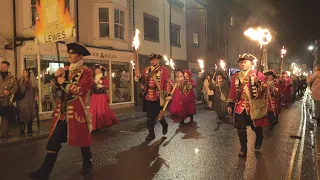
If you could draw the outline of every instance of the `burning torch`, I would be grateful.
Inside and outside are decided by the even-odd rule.
[[[139,66],[138,51],[140,44],[139,37],[140,31],[137,29],[136,29],[134,38],[132,44],[133,49],[134,47],[134,62],[131,62],[133,66],[133,67],[135,70],[135,74],[138,74],[139,70]]]
[[[164,61],[165,59],[165,64],[167,65],[171,65],[169,66],[173,69],[171,70],[175,70],[175,65],[172,59],[169,60],[167,56],[165,54],[163,57]]]
[[[287,51],[284,47],[283,45],[283,48],[281,50],[281,59],[282,59],[281,63],[280,74],[283,70],[284,57],[286,56]]]
[[[261,49],[261,53],[260,58],[258,62],[256,75],[258,76],[258,74],[260,70],[262,57],[263,55],[264,46],[268,45],[268,44],[272,39],[271,33],[270,33],[268,29],[263,29],[259,27],[255,29],[254,28],[250,28],[244,32],[244,35],[249,37],[250,38],[255,41],[258,41],[260,45]]]

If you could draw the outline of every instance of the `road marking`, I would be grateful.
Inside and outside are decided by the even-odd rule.
[[[300,136],[301,135],[301,139],[296,139],[292,153],[292,154],[288,171],[286,179],[289,180],[291,180],[293,167],[294,167],[294,163],[298,147],[300,140],[302,144],[300,145],[300,149],[298,163],[298,171],[299,171],[298,175],[299,179],[301,175],[301,169],[303,150],[305,136],[306,120],[304,111],[306,98],[306,95],[305,95],[302,103],[301,110],[301,119],[298,131],[297,136]],[[302,130],[302,125],[303,127],[303,133]],[[302,133],[302,135],[300,134]]]

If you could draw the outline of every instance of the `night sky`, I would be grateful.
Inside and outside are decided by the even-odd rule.
[[[320,38],[320,0],[274,0],[272,4],[273,4],[277,11],[276,15],[271,18],[272,26],[278,33],[276,39],[278,43],[287,46],[291,56],[297,56],[303,59],[308,57],[308,53],[310,54],[307,49],[308,46],[314,43],[315,40]]]

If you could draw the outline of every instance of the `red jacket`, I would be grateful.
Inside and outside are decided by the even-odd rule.
[[[63,98],[58,99],[56,103],[56,107],[53,113],[53,125],[50,132],[49,137],[50,137],[55,128],[58,121],[65,119],[67,122],[68,131],[67,140],[67,144],[71,146],[80,147],[84,147],[92,145],[92,140],[89,131],[85,109],[86,99],[87,94],[94,84],[92,70],[84,66],[80,66],[75,70],[71,72],[68,70],[66,70],[66,80],[61,86],[57,83],[55,77],[53,80],[60,90],[67,94],[64,99]],[[84,105],[84,107],[79,99],[82,98]],[[66,104],[66,106],[63,105]]]

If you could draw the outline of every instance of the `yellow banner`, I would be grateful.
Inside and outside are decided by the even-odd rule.
[[[65,0],[36,0],[36,7],[37,11],[36,22],[35,35],[39,43],[53,43],[58,41],[62,41],[74,36],[74,22],[70,14],[69,5]]]

